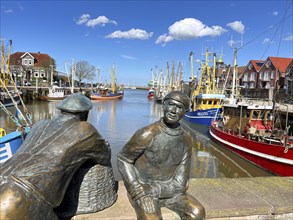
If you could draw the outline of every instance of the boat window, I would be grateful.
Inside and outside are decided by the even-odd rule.
[[[259,119],[261,111],[260,113],[260,110],[254,110],[253,113],[252,118],[257,119]]]
[[[208,102],[209,105],[212,105],[213,103],[212,99],[211,101],[210,99]]]
[[[207,104],[207,101],[205,100],[204,99],[202,103],[204,104]]]

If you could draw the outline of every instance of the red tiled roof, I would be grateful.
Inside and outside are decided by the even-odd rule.
[[[33,62],[35,62],[34,66],[40,66],[49,65],[53,64],[52,60],[54,60],[47,54],[37,53],[29,52],[29,54],[30,54],[34,57],[35,61]],[[28,52],[17,52],[10,55],[10,65],[22,65],[21,56]]]
[[[289,58],[273,57],[268,57],[268,58],[272,63],[276,69],[280,69],[278,70],[282,73],[286,72],[286,70],[290,64],[291,62],[292,64],[293,58]]]
[[[263,60],[250,60],[250,61],[254,67],[257,72],[261,67],[265,61]],[[262,65],[259,65],[260,64]]]

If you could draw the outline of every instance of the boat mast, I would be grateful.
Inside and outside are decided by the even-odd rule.
[[[0,77],[2,80],[2,76],[4,80],[5,78],[5,53],[4,44],[4,40],[5,39],[1,38],[1,73]]]
[[[72,80],[71,78],[72,82],[71,92],[73,95],[74,91],[74,81],[75,75],[76,65],[74,61],[72,59],[72,69],[71,67],[72,71]]]
[[[195,79],[194,78],[194,61],[193,54],[194,54],[191,50],[190,54],[190,58],[191,72],[191,80]]]
[[[9,40],[9,46],[8,51],[5,50],[4,41],[3,37],[2,39],[1,37],[1,74],[0,76],[6,86],[8,85],[8,79],[10,64],[10,53],[12,45],[12,40]]]
[[[179,86],[179,90],[182,91],[182,77],[183,79],[182,74],[183,74],[182,71],[182,66],[180,62],[179,63],[179,68],[178,66],[179,71],[178,69],[179,73],[179,79],[177,79],[177,83]]]
[[[213,72],[211,85],[211,89],[214,94],[215,92],[216,77],[216,55],[217,54],[213,53]]]
[[[234,49],[233,64],[233,72],[232,85],[232,89],[231,96],[232,100],[235,99],[235,94],[236,96],[235,91],[236,77],[237,61],[237,48]]]
[[[114,63],[111,69],[111,73],[112,87],[112,92],[113,94],[116,93],[116,71],[117,69],[114,65]]]
[[[174,84],[175,70],[175,65],[173,61],[172,67],[171,80],[171,87],[170,91],[173,91],[174,89]]]

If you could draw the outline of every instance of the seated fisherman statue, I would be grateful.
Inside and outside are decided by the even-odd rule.
[[[161,207],[165,207],[177,213],[183,219],[205,219],[205,211],[203,206],[194,198],[186,192],[188,187],[191,158],[191,144],[190,139],[184,131],[179,123],[179,121],[184,115],[189,108],[189,99],[182,91],[173,91],[165,96],[162,104],[164,116],[158,121],[138,130],[134,134],[118,155],[118,167],[128,193],[129,201],[135,210],[138,220],[149,219],[153,220],[158,219],[162,219]]]
[[[58,216],[54,211],[61,203],[68,187],[74,175],[82,165],[89,161],[95,164],[100,164],[106,166],[110,165],[111,150],[108,144],[97,131],[94,126],[87,122],[88,113],[92,106],[91,102],[88,98],[81,94],[73,94],[60,102],[56,107],[60,110],[60,114],[51,120],[41,120],[34,125],[21,147],[12,158],[7,161],[1,166],[0,171],[1,175],[0,180],[0,220],[12,219],[41,220],[57,220]]]

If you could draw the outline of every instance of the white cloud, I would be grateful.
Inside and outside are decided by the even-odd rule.
[[[127,55],[122,55],[120,56],[126,59],[132,60],[136,60],[138,58]]]
[[[288,41],[293,41],[293,35],[290,35],[284,38],[283,39],[283,40]]]
[[[89,20],[90,16],[89,14],[82,14],[76,23],[76,24],[81,25],[79,24],[84,24],[85,23]]]
[[[278,16],[279,12],[278,14],[278,11],[274,11],[273,14],[274,16]]]
[[[118,38],[131,39],[135,39],[146,40],[152,37],[153,33],[154,32],[149,32],[149,33],[144,30],[138,29],[133,29],[133,28],[127,31],[123,31],[125,32],[119,30],[112,33],[106,36],[106,38]]]
[[[244,34],[244,31],[245,27],[242,23],[241,21],[233,21],[235,22],[228,23],[227,26],[228,26],[234,30],[235,31],[241,34]]]
[[[164,45],[169,42],[173,40],[182,40],[193,39],[206,36],[219,36],[225,32],[226,32],[226,30],[220,26],[213,26],[209,27],[204,24],[199,20],[194,18],[186,18],[184,19],[176,22],[168,28],[169,33],[161,35],[157,38],[156,43]]]
[[[101,26],[105,26],[107,24],[112,24],[117,25],[117,22],[113,20],[108,19],[106,16],[98,16],[97,18],[91,19],[89,14],[82,14],[76,23],[77,24],[79,25],[84,24],[89,27],[94,27],[98,25]]]
[[[101,26],[105,26],[107,24],[112,24],[117,25],[117,22],[113,20],[111,20],[104,16],[101,16],[97,17],[98,18],[88,20],[88,23],[87,21],[86,26],[93,27],[97,25]]]
[[[158,44],[162,44],[163,46],[170,42],[171,41],[175,39],[171,36],[166,34],[163,35],[159,36],[156,41],[155,43]]]

